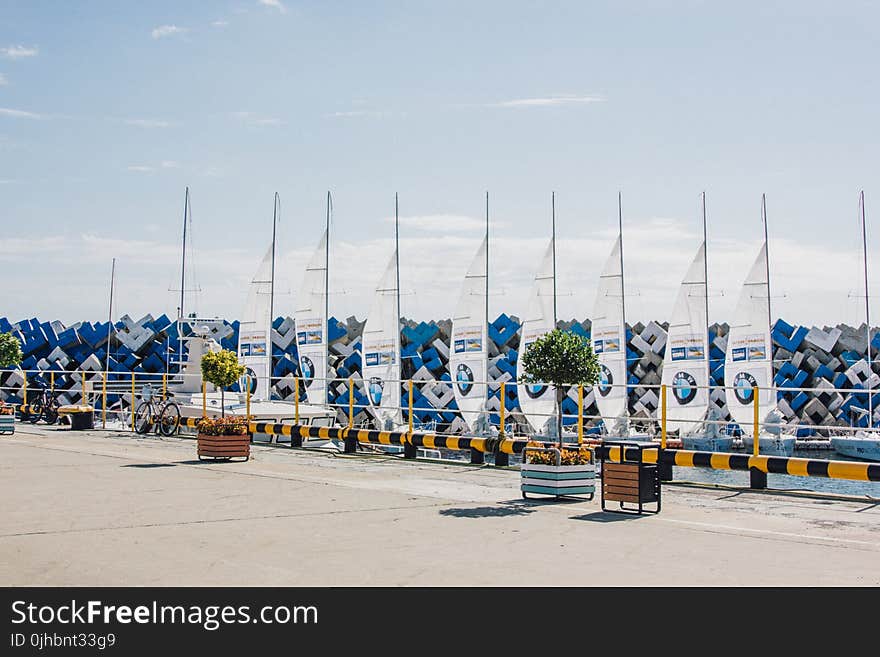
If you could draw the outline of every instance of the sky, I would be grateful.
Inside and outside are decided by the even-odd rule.
[[[802,325],[860,324],[865,315],[858,193],[866,194],[871,314],[880,285],[877,226],[880,5],[870,2],[703,2],[692,0],[544,2],[502,1],[296,2],[289,0],[233,0],[214,3],[0,0],[0,267],[4,280],[0,316],[69,322],[107,318],[111,258],[117,258],[114,316],[175,315],[179,293],[181,234],[185,188],[190,188],[192,213],[187,308],[205,316],[237,318],[272,232],[273,194],[280,195],[275,314],[292,316],[302,273],[324,227],[327,190],[333,195],[330,310],[335,317],[364,317],[394,246],[394,194],[400,194],[401,314],[423,320],[451,317],[466,270],[483,236],[486,191],[490,200],[490,313],[525,314],[532,279],[551,233],[551,193],[556,195],[559,317],[583,319],[591,316],[599,273],[617,234],[618,191],[622,197],[627,313],[631,321],[667,320],[682,277],[702,239],[700,193],[707,194],[710,321],[731,321],[743,278],[763,239],[761,194],[767,197],[773,315]]]

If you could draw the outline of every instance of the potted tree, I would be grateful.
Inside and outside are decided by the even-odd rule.
[[[250,436],[248,430],[248,418],[234,415],[225,416],[225,406],[224,389],[239,380],[246,368],[239,364],[236,353],[229,350],[221,350],[204,354],[201,361],[202,377],[220,389],[221,393],[221,418],[204,418],[198,422],[198,456],[200,460],[204,457],[219,459],[241,458],[248,459],[250,452]]]
[[[523,356],[523,382],[552,384],[555,390],[556,410],[555,414],[557,441],[555,447],[549,447],[539,442],[530,442],[524,450],[521,471],[521,492],[525,499],[529,492],[555,496],[588,494],[592,500],[595,490],[595,460],[593,450],[587,446],[565,447],[563,442],[561,405],[568,385],[594,385],[599,379],[599,365],[588,339],[573,333],[555,329],[529,345]]]
[[[18,365],[21,361],[23,356],[19,340],[11,333],[0,333],[0,369],[6,369]],[[0,401],[0,433],[14,433],[14,407],[4,402]]]

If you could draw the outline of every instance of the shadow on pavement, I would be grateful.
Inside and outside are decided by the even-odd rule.
[[[535,511],[522,504],[511,504],[508,506],[491,506],[471,508],[449,508],[440,510],[439,515],[460,518],[477,518],[517,516],[526,515]]]
[[[150,468],[173,467],[177,464],[169,463],[137,463],[135,464],[129,464],[123,465],[120,467],[129,468]]]
[[[570,519],[586,521],[604,523],[631,520],[648,517],[652,514],[645,514],[641,515],[633,513],[621,513],[602,511],[597,511],[592,513],[576,516],[571,516]]]

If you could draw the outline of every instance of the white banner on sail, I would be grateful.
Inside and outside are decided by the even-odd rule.
[[[240,389],[244,391],[249,383],[252,397],[257,400],[268,400],[270,396],[270,378],[272,371],[271,322],[270,311],[271,305],[272,247],[270,246],[250,284],[248,294],[239,327],[238,360],[246,369],[247,381],[244,376],[240,381]]]
[[[600,379],[595,388],[597,406],[607,425],[628,412],[626,344],[626,336],[623,315],[623,275],[620,257],[621,249],[621,238],[619,235],[601,273],[592,319],[591,336],[592,347],[600,366]]]
[[[457,307],[452,322],[449,367],[456,401],[463,420],[471,427],[485,406],[487,398],[487,329],[485,313],[488,241],[485,237],[466,275]]]
[[[295,312],[295,329],[300,371],[305,388],[308,404],[327,405],[327,374],[328,366],[326,300],[327,296],[326,281],[326,252],[328,235],[326,229],[313,256],[306,269],[302,284],[297,295],[297,308]]]
[[[762,247],[744,283],[728,336],[725,361],[725,385],[728,389],[726,397],[728,408],[732,418],[748,436],[754,433],[754,386],[759,388],[759,414],[762,420],[776,405],[776,392],[773,381],[772,347],[769,320],[769,288],[766,269],[766,242]]]
[[[708,348],[708,320],[706,309],[707,285],[704,266],[705,248],[705,243],[699,249],[681,284],[670,320],[660,383],[667,386],[667,430],[688,433],[700,428],[698,421],[705,417],[709,402],[709,392],[707,388],[709,381]]]
[[[363,329],[361,351],[362,364],[361,374],[366,386],[368,397],[374,417],[381,422],[385,419],[390,419],[396,424],[402,423],[401,398],[400,329],[397,304],[397,256],[396,251],[392,256],[384,275],[376,291],[371,309]]]
[[[519,354],[517,361],[517,380],[521,380],[523,373],[522,364],[524,355],[530,344],[555,328],[554,305],[553,240],[551,239],[535,278],[527,314],[522,324]],[[521,410],[535,431],[540,431],[555,412],[555,391],[552,385],[536,384],[520,384],[518,397]]]

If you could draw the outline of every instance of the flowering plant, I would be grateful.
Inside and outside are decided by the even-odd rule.
[[[560,465],[588,465],[593,463],[592,451],[588,449],[572,449],[562,448],[560,456]],[[551,465],[557,465],[555,453],[550,451],[543,451],[539,452],[526,452],[526,463],[532,464]],[[544,447],[543,443],[536,441],[529,441],[525,447]]]
[[[215,436],[228,435],[246,435],[248,432],[248,423],[247,418],[240,416],[229,416],[214,418],[202,418],[197,424],[198,432],[203,435]]]

